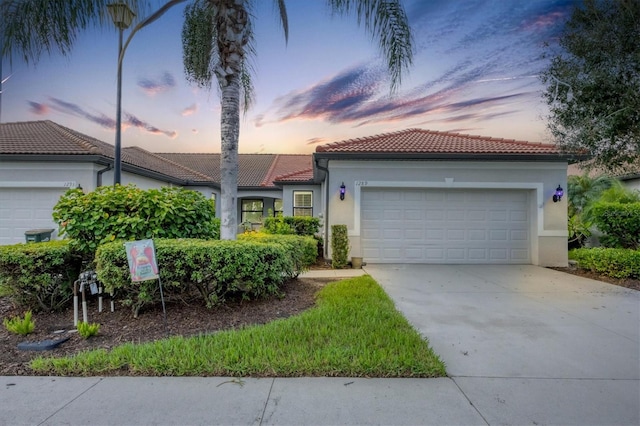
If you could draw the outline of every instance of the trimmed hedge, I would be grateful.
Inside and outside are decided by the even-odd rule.
[[[280,284],[285,280],[288,271],[293,269],[292,261],[283,244],[267,244],[249,241],[227,241],[184,239],[160,239],[154,241],[165,301],[186,301],[201,300],[208,308],[224,303],[226,298],[232,296],[250,299],[278,293]],[[135,317],[144,305],[160,303],[161,299],[157,280],[131,283],[126,255],[122,242],[106,243],[99,247],[96,256],[98,278],[108,292],[114,292],[116,299],[122,300],[123,304],[131,307]]]
[[[331,228],[332,233],[331,237],[332,259],[332,268],[337,269],[341,269],[346,267],[348,263],[349,242],[348,235],[348,230],[346,225],[337,224],[339,225],[332,225]]]
[[[580,268],[586,269],[606,275],[615,278],[631,278],[640,279],[640,251],[627,249],[605,248],[582,248],[569,251],[569,258],[577,261]]]
[[[320,225],[320,221],[317,217],[299,216],[279,216],[275,217],[268,217],[264,218],[262,228],[263,232],[274,234],[293,234],[303,236],[313,236],[319,232]]]
[[[68,240],[37,243],[21,244],[6,246],[0,246],[0,282],[5,288],[12,302],[21,308],[36,311],[53,311],[62,309],[71,299],[73,288],[73,283],[78,277],[81,265],[81,258],[71,247]]]
[[[284,246],[288,255],[291,256],[293,268],[285,273],[290,278],[296,278],[302,272],[306,271],[316,262],[318,254],[317,245],[317,240],[309,236],[285,235],[278,235],[268,234],[261,232],[249,232],[238,236],[239,240],[259,242],[273,244],[280,244]]]

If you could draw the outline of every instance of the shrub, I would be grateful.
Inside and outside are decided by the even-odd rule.
[[[156,253],[165,299],[188,302],[199,299],[209,308],[224,302],[227,297],[257,298],[270,294],[276,294],[288,271],[292,269],[291,260],[282,245],[261,243],[248,241],[212,241],[189,239],[182,240],[154,240]],[[107,292],[114,292],[116,298],[120,298],[124,304],[132,307],[135,317],[142,306],[160,302],[159,283],[155,280],[131,283],[126,255],[122,242],[114,242],[100,246],[96,254],[97,273]]]
[[[347,227],[346,225],[331,225],[332,234],[331,237],[332,259],[332,267],[336,269],[346,268],[348,262],[349,242],[348,238]]]
[[[601,243],[606,246],[612,247],[638,249],[640,248],[640,203],[623,203],[597,202],[592,209],[592,213],[596,227],[606,235],[600,238]]]
[[[36,311],[41,310],[47,311],[58,310],[65,306],[71,298],[73,282],[77,279],[81,265],[81,260],[79,256],[71,247],[68,241],[52,241],[48,242],[0,246],[0,280],[3,284],[5,291],[14,304],[23,308]]]
[[[569,251],[569,258],[577,261],[580,268],[586,269],[606,275],[615,278],[640,278],[640,251],[627,249],[603,248],[581,248]]]
[[[287,235],[273,235],[260,232],[252,232],[239,235],[238,238],[241,240],[254,241],[272,244],[279,244],[283,245],[286,251],[286,255],[291,258],[293,268],[285,273],[290,278],[296,278],[302,272],[303,272],[316,262],[318,253],[317,250],[317,240],[309,236]]]
[[[27,335],[33,332],[35,328],[35,322],[32,318],[32,311],[27,311],[24,315],[23,320],[19,317],[14,317],[10,319],[4,319],[3,324],[8,331],[16,334],[23,335]]]
[[[60,225],[60,235],[66,235],[72,239],[74,244],[86,257],[91,258],[100,244],[117,240],[133,240],[153,238],[194,238],[219,239],[220,222],[215,217],[215,208],[212,200],[208,200],[199,192],[178,188],[151,189],[144,191],[132,185],[124,186],[101,186],[89,194],[84,194],[81,189],[70,189],[60,199],[54,208],[53,217]]]
[[[268,217],[263,219],[263,231],[272,234],[294,234],[302,236],[313,236],[319,232],[320,225],[320,221],[317,217],[299,216],[278,216],[276,217]]]
[[[88,339],[88,338],[98,334],[100,328],[100,324],[96,323],[86,323],[82,321],[78,323],[77,328],[78,332],[83,339]]]

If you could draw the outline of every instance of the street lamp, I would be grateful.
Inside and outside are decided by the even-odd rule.
[[[117,96],[116,127],[114,166],[114,185],[121,183],[121,97],[122,75],[122,63],[124,54],[123,45],[123,31],[130,26],[135,14],[124,2],[119,2],[107,5],[108,11],[112,19],[114,24],[119,30],[118,66],[117,71]]]

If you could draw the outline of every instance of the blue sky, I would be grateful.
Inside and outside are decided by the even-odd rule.
[[[390,95],[388,78],[375,44],[353,16],[332,17],[324,1],[294,0],[286,1],[289,18],[289,41],[287,45],[271,1],[259,0],[254,11],[257,57],[253,60],[256,103],[241,119],[240,153],[310,153],[318,144],[414,127],[533,141],[550,142],[545,123],[546,108],[540,95],[542,88],[537,76],[546,63],[541,58],[543,42],[553,44],[568,17],[574,0],[409,0],[404,3],[414,33],[415,61],[396,93]],[[134,36],[123,64],[123,146],[138,146],[156,152],[220,152],[220,108],[217,88],[208,91],[189,84],[184,77],[180,37],[183,7],[178,7]],[[113,144],[115,122],[117,34],[114,29],[83,32],[70,56],[45,56],[34,66],[15,60],[11,66],[5,58],[3,69],[4,84],[2,98],[2,122],[48,119]]]

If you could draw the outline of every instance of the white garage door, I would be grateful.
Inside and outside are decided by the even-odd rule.
[[[35,229],[54,229],[53,238],[57,233],[57,226],[52,218],[53,207],[66,190],[61,188],[0,188],[0,245],[4,245],[25,242],[25,231]]]
[[[386,189],[366,189],[362,190],[361,219],[361,242],[364,261],[372,263],[530,263],[530,223],[527,191],[517,190],[423,189]]]

